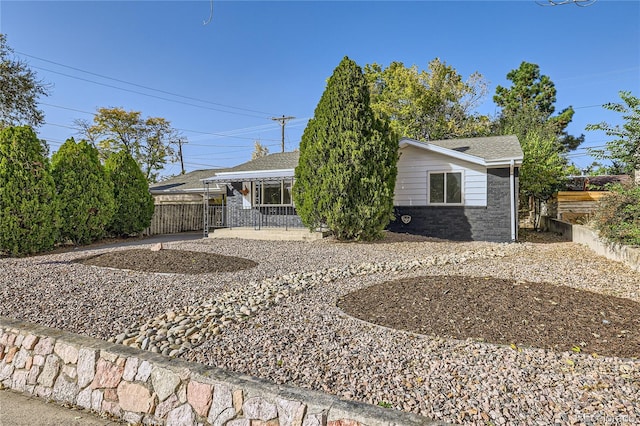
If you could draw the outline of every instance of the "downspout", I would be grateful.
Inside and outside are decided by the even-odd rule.
[[[516,230],[517,216],[515,198],[516,197],[515,190],[515,173],[514,175],[515,164],[513,158],[510,161],[510,201],[511,223],[511,241],[514,242],[516,241]]]

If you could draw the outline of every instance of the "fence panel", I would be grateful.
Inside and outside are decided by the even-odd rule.
[[[144,235],[154,235],[203,230],[203,204],[158,204],[155,208],[150,227],[143,232]]]

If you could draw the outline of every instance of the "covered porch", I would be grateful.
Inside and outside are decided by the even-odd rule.
[[[291,193],[294,177],[294,169],[281,169],[234,172],[222,172],[203,180],[205,191],[204,203],[209,211],[204,220],[204,236],[215,238],[241,238],[283,240],[305,240],[322,238],[322,234],[311,233],[303,224],[296,212]],[[226,195],[221,205],[210,205],[208,198],[208,187],[214,185],[226,187]],[[222,217],[221,223],[212,224],[207,220],[214,217]]]

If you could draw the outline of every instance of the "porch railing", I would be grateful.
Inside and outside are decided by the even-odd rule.
[[[293,228],[305,228],[296,212],[295,207],[291,206],[264,206],[248,208],[231,204],[227,206],[227,221],[226,226],[230,228],[237,227],[252,227],[257,230],[264,228],[282,228],[286,229]]]

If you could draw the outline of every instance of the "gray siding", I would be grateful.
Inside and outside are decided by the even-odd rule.
[[[487,182],[487,207],[463,206],[395,206],[395,213],[396,219],[389,224],[388,229],[392,231],[453,240],[476,240],[500,242],[511,241],[511,228],[509,168],[500,168],[498,169],[488,169]],[[411,216],[411,222],[407,224],[403,223],[400,218],[403,214]],[[518,187],[517,174],[516,175],[516,191]]]

